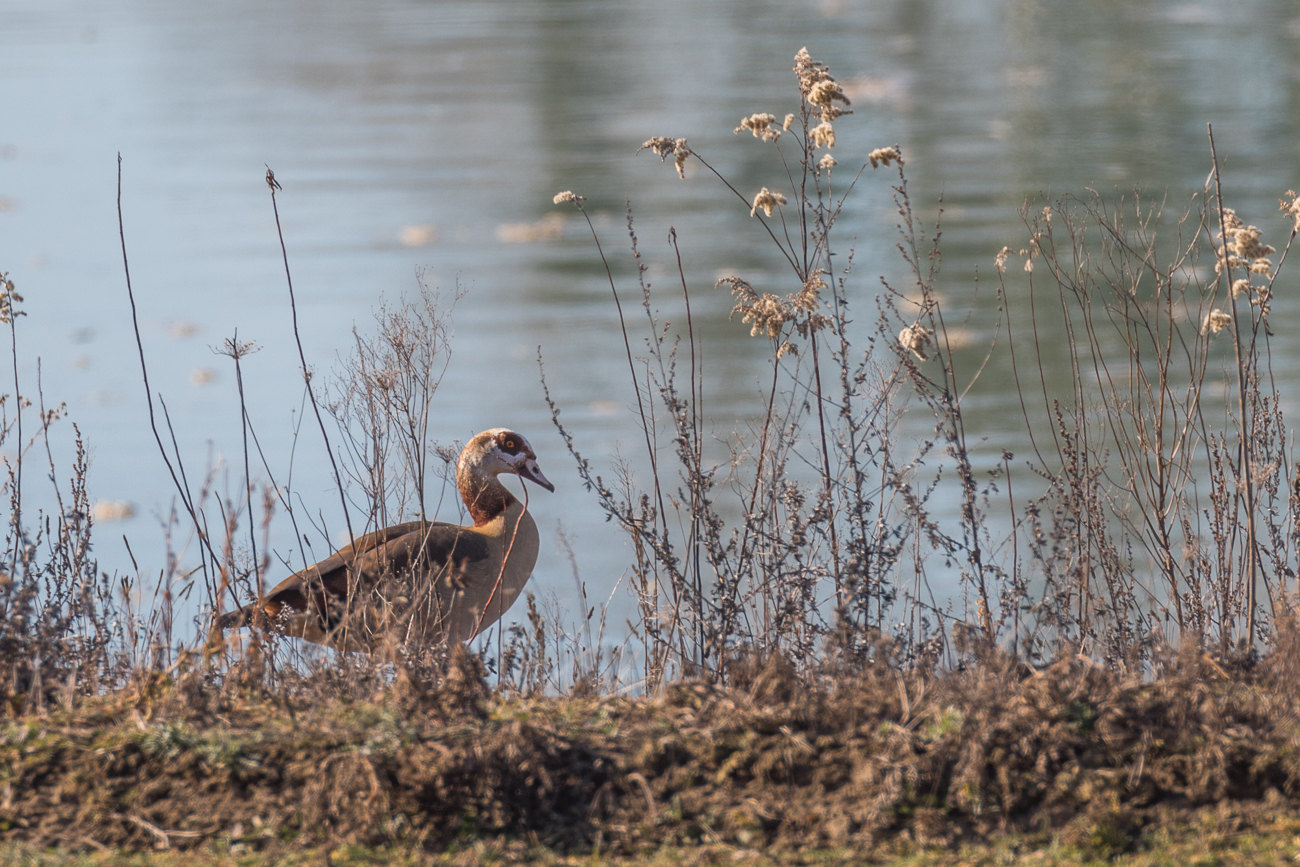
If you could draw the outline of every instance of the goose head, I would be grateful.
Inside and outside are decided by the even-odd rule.
[[[501,473],[511,473],[536,484],[551,492],[556,490],[538,467],[536,455],[525,437],[515,431],[505,428],[494,428],[478,434],[470,440],[463,450],[458,463],[458,475],[462,480],[462,489],[473,486],[473,481],[495,480]]]

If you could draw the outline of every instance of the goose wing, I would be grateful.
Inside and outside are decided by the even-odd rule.
[[[361,537],[324,560],[285,579],[264,596],[260,606],[270,620],[287,633],[311,641],[328,642],[330,633],[343,622],[351,604],[365,605],[364,595],[388,581],[397,580],[419,585],[428,596],[437,577],[447,572],[453,575],[477,572],[489,560],[488,538],[470,528],[444,523],[410,522],[389,527]],[[252,606],[222,618],[223,628],[250,621]]]

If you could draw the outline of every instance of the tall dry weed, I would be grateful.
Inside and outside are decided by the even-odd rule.
[[[1235,664],[1283,637],[1293,604],[1300,532],[1283,402],[1271,370],[1269,318],[1275,287],[1300,223],[1295,194],[1282,200],[1287,235],[1277,243],[1222,202],[1214,144],[1212,183],[1175,219],[1143,198],[1068,197],[1022,212],[1028,237],[995,255],[1001,321],[993,345],[977,355],[955,344],[952,306],[940,292],[941,226],[913,201],[902,146],[865,147],[850,161],[852,106],[830,70],[804,50],[795,55],[792,112],[753,112],[733,130],[767,159],[767,184],[741,191],[683,137],[655,137],[643,145],[686,177],[694,160],[785,264],[774,274],[727,277],[699,288],[686,275],[675,230],[669,237],[684,321],[664,321],[629,207],[626,229],[637,280],[631,295],[618,284],[590,220],[619,317],[642,457],[597,471],[551,402],[552,415],[582,478],[631,543],[635,654],[609,643],[601,600],[573,570],[581,611],[576,621],[547,600],[531,600],[523,622],[497,635],[481,658],[498,683],[525,696],[547,691],[657,690],[678,677],[743,678],[741,659],[789,659],[802,677],[819,678],[828,659],[872,665],[886,642],[893,660],[918,672],[983,665],[1000,653],[1031,667],[1083,654],[1128,677],[1155,670],[1167,645],[1212,648],[1219,665]],[[67,694],[200,660],[212,679],[293,691],[380,692],[401,678],[446,672],[442,649],[365,661],[299,647],[256,628],[236,654],[206,634],[182,635],[182,602],[214,615],[263,594],[273,563],[271,522],[290,521],[302,566],[323,557],[339,538],[410,518],[432,518],[453,486],[455,446],[433,442],[434,399],[451,350],[450,307],[421,281],[418,295],[379,309],[373,334],[358,331],[329,383],[318,381],[301,353],[304,408],[311,406],[333,471],[344,527],[330,526],[294,498],[291,469],[268,466],[244,398],[244,360],[257,348],[235,335],[225,343],[240,396],[242,448],[196,472],[177,447],[165,401],[153,392],[136,330],[153,434],[177,496],[165,523],[167,565],[159,578],[99,575],[91,554],[84,452],[77,442],[67,503],[56,487],[57,520],[28,520],[23,467],[42,445],[54,475],[49,433],[61,410],[32,409],[17,378],[0,420],[0,437],[17,444],[6,482],[12,517],[5,548],[3,660],[11,694],[47,703],[56,683]],[[691,301],[728,292],[733,320],[763,346],[762,389],[751,426],[734,430],[715,461],[703,334]],[[874,171],[890,171],[901,273],[864,287],[860,260],[841,223],[849,196],[869,195]],[[968,420],[967,402],[992,358],[1010,363],[1029,453],[989,452]],[[0,305],[18,367],[20,298],[6,279]],[[280,234],[290,306],[296,312],[287,246]],[[554,198],[587,214],[582,196],[566,190]],[[279,183],[267,174],[277,219]],[[639,678],[625,671],[633,654],[641,661]],[[123,225],[124,271],[134,314]]]
[[[734,297],[733,315],[771,347],[755,428],[733,432],[725,462],[704,459],[703,349],[691,308],[692,290],[671,232],[684,325],[661,320],[629,209],[627,226],[643,314],[638,329],[593,229],[622,328],[646,481],[625,461],[609,475],[594,470],[551,402],[552,414],[585,482],[631,542],[646,684],[700,671],[722,679],[736,654],[787,655],[808,672],[827,654],[867,654],[883,633],[898,638],[913,664],[953,663],[996,647],[1035,664],[1081,652],[1123,671],[1144,671],[1165,644],[1214,645],[1221,660],[1271,641],[1289,609],[1296,566],[1294,504],[1282,402],[1270,370],[1268,317],[1275,284],[1294,237],[1300,208],[1293,193],[1281,202],[1290,233],[1280,254],[1221,200],[1216,153],[1210,186],[1176,219],[1143,199],[1066,198],[1023,213],[1028,239],[997,254],[999,327],[983,358],[957,349],[938,289],[941,227],[925,228],[910,192],[902,147],[874,147],[846,183],[838,183],[846,137],[835,133],[850,105],[830,71],[803,50],[796,57],[797,111],[752,113],[734,129],[768,151],[774,180],[751,196],[740,191],[683,137],[653,137],[642,146],[678,169],[695,160],[718,181],[789,267],[756,281],[735,276],[717,282]],[[839,217],[869,170],[893,165],[898,253],[907,281],[885,279],[870,293],[854,284],[855,251],[841,251]],[[963,404],[991,360],[1009,361],[1031,454],[978,455]],[[853,325],[866,299],[878,307],[874,330]],[[583,197],[567,191],[555,198],[586,214]]]

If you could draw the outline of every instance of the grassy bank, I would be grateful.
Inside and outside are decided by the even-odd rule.
[[[27,867],[107,867],[112,864],[145,867],[257,867],[264,865],[350,867],[381,864],[396,867],[480,867],[495,864],[535,864],[544,867],[662,867],[731,864],[747,867],[841,867],[869,863],[907,867],[1085,867],[1104,864],[1122,867],[1259,867],[1294,864],[1300,849],[1300,820],[1289,818],[1262,822],[1251,831],[1223,831],[1214,816],[1191,826],[1159,832],[1141,840],[1141,851],[1112,858],[1098,858],[1078,847],[1032,837],[1010,836],[996,845],[963,846],[957,851],[899,847],[905,851],[873,855],[850,849],[813,850],[797,853],[764,853],[751,849],[712,844],[685,849],[669,847],[635,856],[607,855],[564,855],[545,848],[509,841],[484,842],[439,855],[399,846],[369,847],[349,845],[308,849],[270,847],[258,853],[233,853],[223,845],[184,853],[75,852],[14,845],[0,847],[0,864]]]
[[[1272,286],[1300,229],[1300,199],[1288,193],[1277,251],[1221,201],[1216,183],[1173,219],[1140,200],[1064,199],[1024,211],[1026,237],[989,256],[997,274],[995,334],[978,349],[964,344],[939,286],[939,240],[913,208],[900,146],[871,149],[849,179],[836,174],[834,122],[850,112],[842,87],[806,50],[796,54],[797,111],[745,117],[735,131],[765,153],[776,187],[743,196],[682,138],[654,137],[642,149],[724,184],[791,270],[718,280],[754,339],[769,343],[755,424],[718,436],[705,400],[704,353],[677,247],[679,287],[651,292],[630,211],[627,224],[643,321],[638,325],[589,220],[621,324],[640,467],[616,458],[604,477],[550,406],[579,478],[627,543],[636,613],[622,642],[612,641],[580,578],[578,627],[527,602],[526,622],[466,649],[391,646],[383,659],[309,651],[269,630],[240,643],[207,628],[211,616],[259,597],[282,566],[332,546],[306,498],[244,448],[232,490],[216,490],[229,465],[193,471],[149,397],[161,468],[177,483],[164,571],[109,576],[94,559],[85,449],[77,437],[66,485],[49,438],[61,415],[15,391],[0,402],[0,443],[16,447],[0,486],[11,506],[0,573],[0,843],[21,863],[75,856],[97,864],[130,850],[141,863],[473,863],[861,863],[1254,863],[1294,854],[1300,756],[1296,607],[1300,594],[1300,484],[1269,348]],[[457,448],[432,444],[429,426],[451,331],[436,294],[423,285],[418,298],[386,309],[333,376],[314,379],[303,354],[303,389],[350,533],[426,516],[426,495],[454,472]],[[891,169],[904,283],[855,286],[853,247],[833,235],[847,196],[877,168]],[[992,450],[1001,433],[974,431],[963,404],[989,365],[1012,381],[1031,457]],[[0,274],[0,316],[18,358],[21,294]],[[272,553],[269,526],[287,517],[303,550]],[[56,511],[24,509],[25,488],[49,480]],[[585,218],[584,197],[566,190],[554,198]],[[231,339],[223,350],[238,367],[251,347]],[[259,454],[253,420],[241,404],[243,428]],[[679,305],[685,317],[670,324],[660,305]]]
[[[1076,657],[1035,672],[995,658],[963,671],[924,675],[881,660],[810,683],[784,661],[738,662],[733,685],[679,682],[653,698],[583,697],[508,699],[487,689],[469,656],[437,687],[404,678],[379,700],[291,702],[247,693],[216,700],[185,677],[7,724],[0,739],[1,827],[14,852],[83,851],[91,864],[106,850],[176,850],[251,863],[292,852],[354,864],[407,851],[413,862],[620,858],[658,864],[679,854],[793,863],[910,857],[917,863],[948,863],[953,857],[1011,863],[1061,863],[1215,844],[1227,852],[1277,844],[1300,823],[1292,817],[1300,730],[1289,659],[1268,658],[1248,669],[1227,669],[1200,653],[1168,659],[1158,680],[1127,680]]]

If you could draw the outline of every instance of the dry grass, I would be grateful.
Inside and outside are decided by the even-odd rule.
[[[1294,196],[1283,204],[1289,235],[1280,254],[1219,200],[1217,181],[1176,221],[1137,200],[1067,199],[1024,212],[1028,240],[997,255],[999,335],[983,356],[959,348],[938,291],[940,228],[926,229],[910,196],[902,147],[875,147],[845,184],[832,154],[849,103],[828,69],[800,51],[796,112],[747,116],[735,130],[771,156],[772,186],[744,195],[681,138],[651,138],[645,149],[711,171],[790,268],[757,281],[726,277],[736,316],[767,349],[756,423],[725,440],[726,457],[712,461],[703,347],[673,234],[683,324],[663,322],[628,212],[640,314],[607,273],[622,327],[643,461],[597,470],[551,408],[581,478],[631,543],[638,615],[624,648],[614,648],[574,569],[583,612],[575,629],[528,597],[526,620],[477,653],[407,648],[383,660],[309,650],[256,630],[246,647],[176,624],[187,603],[208,617],[263,592],[271,566],[269,524],[284,515],[312,561],[344,530],[313,521],[260,452],[254,421],[242,406],[242,467],[223,493],[220,464],[195,474],[174,443],[165,404],[149,390],[152,432],[177,491],[158,579],[102,575],[93,559],[84,449],[74,434],[70,468],[55,465],[61,414],[18,379],[0,406],[0,444],[12,452],[1,485],[12,506],[0,582],[0,685],[10,721],[0,737],[0,833],[21,859],[37,849],[181,849],[208,857],[401,858],[458,863],[607,857],[652,864],[686,850],[697,860],[910,858],[912,863],[1074,863],[1258,830],[1256,856],[1278,854],[1300,778],[1294,625],[1300,497],[1269,353],[1269,301],[1298,226]],[[303,363],[303,407],[312,406],[351,533],[427,514],[456,452],[431,443],[431,409],[451,345],[447,308],[422,284],[418,296],[385,309],[326,384]],[[877,168],[891,168],[905,286],[883,280],[868,322],[851,249],[837,241],[845,200]],[[1011,364],[1032,456],[979,454],[964,405],[988,362]],[[0,308],[18,371],[20,297],[5,276]],[[34,479],[64,478],[43,514],[27,509]],[[226,342],[240,391],[246,343]],[[583,210],[584,197],[565,191],[555,199]]]
[[[1022,212],[1028,237],[994,256],[997,295],[974,303],[999,309],[996,335],[981,351],[965,348],[953,337],[955,309],[938,294],[941,208],[930,231],[910,196],[902,147],[874,148],[847,185],[840,181],[829,126],[848,106],[829,71],[802,51],[795,59],[801,101],[780,128],[775,113],[753,114],[736,127],[770,152],[773,176],[788,181],[747,197],[681,138],[657,137],[643,145],[661,157],[699,161],[747,211],[789,270],[764,276],[765,287],[735,276],[717,282],[736,298],[732,315],[770,345],[756,424],[726,439],[727,459],[705,460],[711,418],[703,396],[703,365],[685,273],[668,296],[651,289],[629,209],[628,231],[644,317],[637,327],[605,262],[626,341],[629,380],[645,450],[639,465],[616,463],[609,478],[587,460],[552,402],[553,417],[588,485],[632,544],[645,682],[650,689],[685,673],[726,680],[728,660],[739,652],[780,653],[810,672],[828,658],[861,654],[888,635],[915,665],[961,665],[996,646],[1035,666],[1078,652],[1128,674],[1144,673],[1169,646],[1212,646],[1221,662],[1270,647],[1295,606],[1299,494],[1286,445],[1290,432],[1270,359],[1268,318],[1274,286],[1296,234],[1294,195],[1282,199],[1285,237],[1279,252],[1220,200],[1216,153],[1212,181],[1177,218],[1142,199],[1065,198]],[[892,166],[904,280],[865,290],[856,285],[854,250],[837,239],[845,201],[878,169]],[[980,454],[980,440],[1005,433],[970,430],[965,403],[989,365],[1009,369],[1030,453]],[[685,326],[665,322],[657,311],[675,294],[685,306]],[[876,302],[875,325],[860,320],[864,295]],[[582,196],[567,200],[585,214]]]
[[[1226,671],[1201,653],[1166,660],[1160,681],[1125,680],[1092,661],[1074,658],[1033,673],[1008,658],[988,659],[976,670],[923,675],[900,666],[882,646],[876,664],[852,670],[828,669],[812,684],[784,660],[734,660],[730,688],[697,681],[674,684],[656,698],[505,698],[489,689],[475,660],[463,652],[442,684],[432,688],[405,681],[381,700],[291,704],[256,694],[215,696],[188,674],[8,725],[0,736],[4,792],[0,818],[7,839],[39,847],[201,850],[236,845],[247,851],[350,845],[450,852],[499,838],[562,853],[601,852],[630,858],[676,846],[788,854],[839,850],[898,855],[929,848],[988,847],[1012,835],[1025,847],[1066,846],[1085,857],[1108,858],[1200,824],[1221,835],[1270,828],[1294,812],[1297,718],[1289,667],[1266,660],[1251,670]]]

